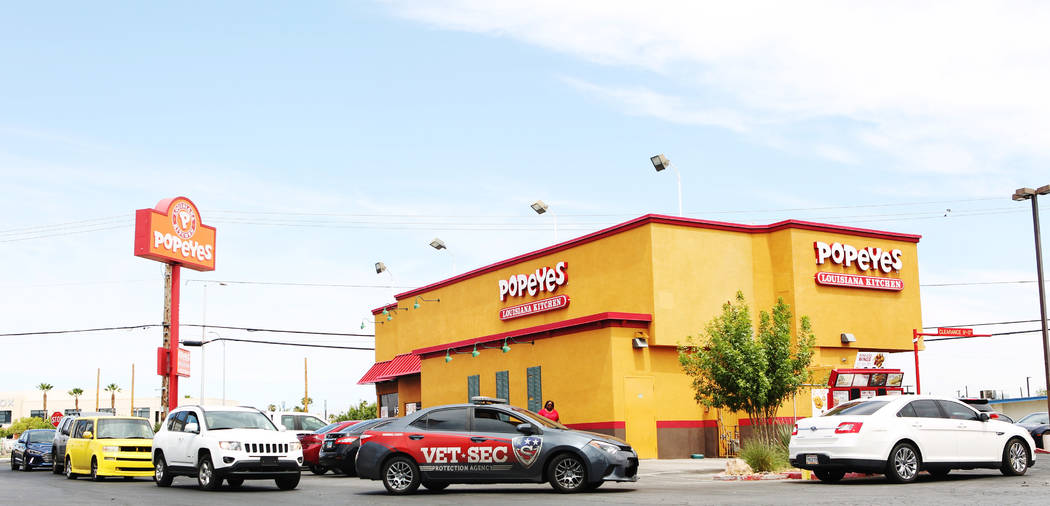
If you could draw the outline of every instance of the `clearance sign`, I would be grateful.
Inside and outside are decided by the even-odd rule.
[[[166,263],[176,264],[198,271],[211,271],[215,269],[215,253],[216,229],[203,224],[197,207],[186,197],[177,197],[160,201],[154,208],[136,210],[136,219],[134,255]]]

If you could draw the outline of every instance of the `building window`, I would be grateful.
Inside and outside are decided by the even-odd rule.
[[[115,415],[115,409],[113,408],[100,408],[99,411],[101,413],[107,413],[111,415]]]
[[[30,415],[30,417],[34,417],[43,419],[47,419],[46,411],[44,410],[31,410]]]
[[[509,403],[510,399],[509,394],[509,371],[498,371],[496,374],[496,397],[504,400]]]
[[[527,392],[528,410],[537,412],[543,407],[541,379],[541,366],[536,366],[527,368]]]
[[[468,397],[467,401],[470,402],[473,397],[480,396],[480,375],[473,375],[468,377]]]
[[[76,409],[65,409],[64,412],[64,416],[78,416],[80,415],[80,411]]]
[[[150,412],[150,408],[146,407],[141,408],[134,408],[134,416],[148,419]]]
[[[8,410],[0,411],[0,424],[7,424],[12,422],[12,411]]]
[[[394,416],[399,416],[398,393],[393,393],[380,395],[380,406],[379,408],[381,417]],[[386,413],[384,416],[383,412],[385,408]]]

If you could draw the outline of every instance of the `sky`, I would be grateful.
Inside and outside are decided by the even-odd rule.
[[[162,265],[132,256],[133,211],[179,194],[191,197],[220,236],[216,272],[184,272],[182,323],[371,334],[370,309],[390,302],[392,294],[555,243],[554,216],[535,214],[528,205],[542,198],[556,214],[560,241],[649,213],[677,213],[675,174],[654,171],[647,158],[663,152],[680,172],[685,216],[760,225],[790,218],[918,234],[923,323],[928,326],[1038,320],[1031,206],[1009,200],[1015,188],[1050,185],[1050,31],[1050,7],[1039,3],[781,2],[459,1],[391,2],[154,2],[147,5],[62,3],[11,5],[0,21],[0,333],[137,325],[161,321]],[[137,363],[138,394],[160,386],[151,369],[161,333],[155,329],[5,338],[0,391],[30,390],[40,382],[87,389],[100,367],[104,383],[130,384],[130,363]],[[374,396],[372,387],[355,385],[374,357],[367,351],[275,347],[226,343],[227,396],[245,403],[294,405],[303,395],[303,358],[309,363],[310,396],[331,413]],[[929,345],[922,355],[923,391],[943,394],[992,388],[1016,397],[1030,376],[1033,393],[1044,385],[1039,333],[1026,333]],[[220,329],[217,336],[371,347],[369,337],[265,335]],[[222,345],[206,346],[206,394],[221,397]],[[977,327],[994,332],[1035,330],[1037,323]],[[888,363],[912,371],[911,354],[899,354]],[[183,393],[200,393],[199,378],[182,381]],[[449,245],[443,252],[427,246],[437,236]],[[182,339],[202,337],[198,328],[185,328]],[[377,276],[377,260],[390,268]]]

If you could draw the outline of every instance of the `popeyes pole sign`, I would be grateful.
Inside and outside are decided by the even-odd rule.
[[[167,413],[178,406],[178,378],[190,376],[190,355],[188,351],[179,347],[179,305],[182,267],[200,271],[211,271],[215,269],[216,246],[216,229],[203,224],[199,211],[193,202],[183,196],[161,200],[154,208],[136,210],[134,255],[167,264],[165,275],[164,346],[157,349],[157,371],[164,379],[162,385],[162,406]]]
[[[545,293],[553,293],[560,287],[566,284],[568,279],[566,262],[557,262],[554,267],[545,267],[538,269],[533,273],[512,275],[507,279],[498,281],[500,301],[505,301],[509,297],[515,297],[534,296]],[[499,313],[500,320],[507,320],[567,307],[570,301],[568,295],[557,295],[501,309]]]
[[[203,224],[196,206],[188,199],[184,197],[163,200],[152,209],[141,209],[136,211],[135,255],[162,262],[177,264],[198,271],[211,271],[215,269],[215,251],[216,229]]]
[[[872,247],[857,248],[853,246],[836,242],[830,244],[818,241],[814,245],[817,265],[823,265],[828,262],[848,268],[854,267],[863,272],[886,273],[884,274],[899,273],[903,266],[902,256],[903,252],[899,249],[888,250]],[[821,271],[815,274],[815,280],[818,285],[893,291],[902,291],[904,282],[898,278]]]

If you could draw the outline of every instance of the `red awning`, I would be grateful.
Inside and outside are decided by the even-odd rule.
[[[376,383],[378,381],[382,381],[378,378],[386,373],[387,368],[391,361],[382,361],[374,364],[361,378],[358,383],[360,385]]]
[[[393,379],[401,376],[420,373],[421,369],[421,361],[420,356],[410,353],[406,353],[394,357],[387,366],[385,372],[379,377],[375,381],[384,381]]]

